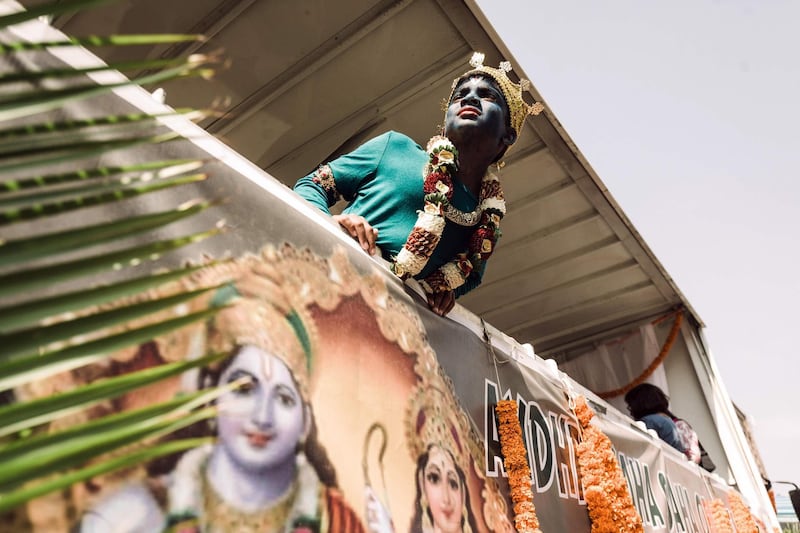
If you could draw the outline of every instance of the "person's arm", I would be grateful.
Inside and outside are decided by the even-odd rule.
[[[649,429],[655,430],[659,438],[682,453],[686,453],[682,443],[675,423],[668,417],[658,414],[645,415],[641,419]]]
[[[310,174],[298,180],[294,188],[295,192],[325,213],[330,214],[329,208],[343,198],[349,202],[353,199],[364,184],[375,176],[377,169],[389,142],[392,131],[366,142],[354,151],[320,167]],[[332,216],[343,230],[360,244],[362,248],[371,255],[375,255],[378,230],[372,227],[363,216],[352,214],[342,214]]]
[[[319,167],[313,172],[297,181],[294,187],[296,193],[326,213],[330,214],[329,209],[342,198],[350,202],[365,182],[374,176],[392,133],[388,132],[369,141],[360,146],[355,150]]]

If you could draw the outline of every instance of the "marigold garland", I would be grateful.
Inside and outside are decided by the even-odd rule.
[[[594,413],[587,403],[582,395],[575,397],[573,409],[581,427],[582,438],[577,447],[577,453],[579,469],[590,519],[592,524],[591,533],[644,533],[643,522],[635,509],[634,504],[621,468],[613,451],[610,439],[598,428],[591,424]]]
[[[730,519],[729,513],[723,501],[719,497],[703,502],[703,509],[708,522],[711,533],[736,533]]]
[[[733,516],[733,520],[736,528],[737,533],[758,533],[759,529],[748,507],[737,492],[733,491],[728,493],[728,499]]]
[[[620,388],[608,391],[596,393],[598,396],[604,399],[608,399],[625,394],[637,386],[645,382],[662,363],[670,352],[679,332],[683,319],[683,312],[679,310],[676,314],[673,325],[663,346],[659,354],[643,372],[636,378],[628,384]]]
[[[517,403],[512,400],[499,400],[495,408],[499,422],[499,433],[505,468],[507,473],[513,507],[516,530],[521,533],[541,533],[538,519],[533,501],[532,480],[517,412]]]

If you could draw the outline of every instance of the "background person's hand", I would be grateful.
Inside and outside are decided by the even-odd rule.
[[[374,255],[376,250],[375,245],[378,233],[378,230],[372,227],[362,216],[351,214],[340,214],[332,217],[351,237],[358,241],[362,248],[370,255]]]
[[[455,293],[451,290],[443,292],[427,294],[427,300],[429,308],[435,313],[441,316],[444,316],[450,312],[454,306],[455,302]]]

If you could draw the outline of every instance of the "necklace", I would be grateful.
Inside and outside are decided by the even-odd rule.
[[[266,509],[248,513],[235,508],[220,497],[203,474],[202,479],[202,487],[205,513],[202,531],[217,533],[219,532],[260,533],[267,531],[282,531],[288,518],[293,503],[297,494],[298,485],[295,479],[281,497]]]
[[[450,140],[443,136],[434,136],[429,141],[426,148],[428,160],[423,172],[424,205],[403,247],[392,263],[392,271],[402,279],[417,275],[425,268],[440,240],[447,220],[463,226],[476,226],[466,250],[421,281],[427,293],[445,292],[463,285],[475,269],[480,269],[491,254],[500,235],[499,224],[505,213],[505,203],[498,178],[488,171],[482,182],[478,206],[474,211],[466,213],[459,210],[450,203],[454,191],[452,174],[458,167],[458,152]]]

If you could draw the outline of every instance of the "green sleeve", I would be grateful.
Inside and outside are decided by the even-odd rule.
[[[330,213],[329,208],[342,198],[349,202],[353,199],[366,181],[373,179],[393,132],[387,132],[361,145],[357,149],[334,160],[297,181],[294,187],[295,192],[324,212]],[[332,176],[332,183],[326,180],[327,176]]]

